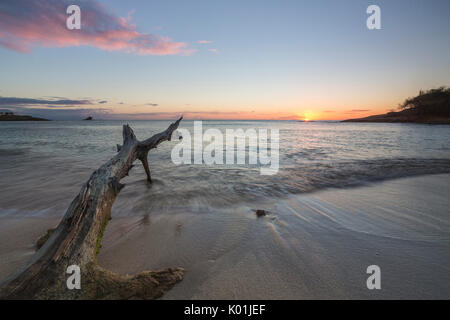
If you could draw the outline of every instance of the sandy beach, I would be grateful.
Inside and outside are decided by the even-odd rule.
[[[166,294],[163,299],[405,299],[450,299],[450,266],[450,218],[449,213],[450,175],[443,174],[398,179],[350,189],[330,189],[308,194],[290,196],[286,199],[261,202],[223,210],[199,210],[196,214],[179,211],[135,217],[115,217],[113,207],[113,217],[106,230],[98,260],[100,265],[120,274],[133,274],[141,271],[180,266],[187,270],[184,280]],[[9,216],[0,218],[0,280],[25,264],[34,252],[34,241],[59,222],[55,217],[13,218]],[[366,267],[374,264],[381,267],[382,290],[368,290],[366,286]],[[270,212],[266,217],[257,218],[253,209],[262,208]]]

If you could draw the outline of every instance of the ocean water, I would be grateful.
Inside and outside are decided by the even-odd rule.
[[[179,141],[165,142],[149,153],[149,162],[154,182],[151,186],[146,183],[144,170],[139,162],[122,182],[126,184],[113,207],[113,216],[143,216],[158,212],[179,211],[214,210],[247,204],[256,208],[260,204],[297,194],[306,194],[329,188],[349,188],[395,178],[431,174],[450,173],[450,126],[410,124],[367,124],[330,122],[262,121],[203,121],[203,129],[216,128],[223,132],[227,129],[278,129],[280,134],[279,159],[279,170],[277,174],[269,176],[260,175],[259,165],[175,165],[171,159],[171,150]],[[170,121],[54,121],[50,122],[0,122],[0,216],[61,216],[91,173],[115,154],[116,144],[122,143],[122,124],[129,123],[140,140],[165,129]],[[193,131],[193,121],[182,121],[180,127]]]

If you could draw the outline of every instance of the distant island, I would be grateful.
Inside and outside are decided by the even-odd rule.
[[[12,112],[0,112],[0,121],[52,121],[47,119],[35,117],[24,115],[17,115]]]
[[[89,116],[86,118],[82,120],[89,121],[93,120],[93,117],[91,116]]]
[[[394,111],[384,114],[371,116],[363,118],[343,120],[342,122],[378,122],[401,123],[413,123],[436,124],[450,124],[450,88],[442,87],[437,89],[433,89],[426,91],[422,91],[415,97],[406,99],[399,107],[400,111]]]

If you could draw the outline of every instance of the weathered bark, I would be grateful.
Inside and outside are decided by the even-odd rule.
[[[93,173],[69,207],[61,222],[31,260],[28,265],[5,281],[0,288],[0,299],[146,299],[157,298],[176,283],[182,279],[184,270],[180,268],[168,269],[152,272],[144,272],[134,276],[119,276],[98,266],[96,260],[104,230],[111,216],[111,208],[116,197],[124,185],[119,181],[126,176],[132,167],[135,160],[140,159],[146,165],[147,179],[151,181],[147,160],[148,151],[154,148],[163,141],[170,141],[172,133],[177,129],[182,117],[169,126],[164,132],[159,133],[144,141],[138,141],[132,129],[127,125],[123,125],[123,145],[118,147],[118,154]],[[78,265],[81,269],[81,289],[69,290],[66,285],[67,276],[66,271],[69,265]]]

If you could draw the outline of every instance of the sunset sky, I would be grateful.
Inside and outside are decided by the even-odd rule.
[[[383,113],[394,108],[407,97],[417,94],[421,90],[450,84],[450,1],[417,1],[413,0],[379,1],[347,0],[343,1],[257,0],[127,1],[69,0],[30,1],[26,0],[0,0],[0,108],[52,119],[78,119],[87,115],[100,119],[172,119],[183,113],[187,119],[344,119]],[[66,25],[66,7],[75,3],[81,7],[82,30],[67,30]],[[372,3],[381,7],[382,30],[368,30],[366,26],[366,9]]]

